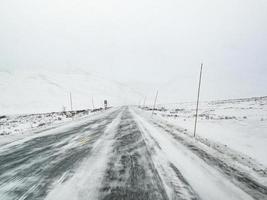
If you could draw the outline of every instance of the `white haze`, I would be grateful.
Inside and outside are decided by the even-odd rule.
[[[79,97],[75,104],[80,108],[86,106],[93,95],[100,106],[104,98],[110,99],[113,105],[136,104],[147,96],[147,103],[151,103],[157,89],[159,90],[159,103],[165,103],[195,100],[199,73],[200,63],[204,62],[203,81],[201,96],[202,100],[233,98],[267,95],[267,2],[263,0],[205,0],[201,1],[185,0],[138,0],[134,1],[116,0],[99,0],[95,1],[81,0],[0,0],[0,91],[1,95],[0,106],[2,112],[10,112],[15,108],[14,112],[30,112],[60,109],[62,105],[66,105],[66,94],[72,90]],[[33,76],[40,77],[44,76],[62,86],[51,93],[49,83],[44,83],[37,89],[39,85],[32,86],[37,82],[26,79]],[[73,74],[69,82],[65,80],[66,74]],[[31,107],[32,102],[38,102],[35,107]],[[77,78],[76,74],[80,74],[83,78]],[[53,107],[47,103],[47,97],[51,103]],[[93,85],[86,87],[88,81]],[[84,80],[87,73],[87,78],[93,80]]]

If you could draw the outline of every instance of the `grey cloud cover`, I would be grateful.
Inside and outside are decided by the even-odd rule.
[[[134,1],[116,0],[105,0],[91,1],[79,0],[75,1],[67,0],[27,0],[23,1],[15,0],[0,0],[0,70],[19,70],[46,69],[54,72],[63,73],[69,69],[74,69],[101,74],[108,79],[124,83],[144,94],[153,95],[155,90],[159,88],[162,102],[172,101],[195,100],[200,62],[204,62],[204,77],[201,98],[206,99],[233,98],[252,96],[261,96],[267,94],[267,55],[267,2],[262,0],[215,0],[206,0],[202,1],[190,0],[168,0],[164,1],[156,0],[138,0]]]

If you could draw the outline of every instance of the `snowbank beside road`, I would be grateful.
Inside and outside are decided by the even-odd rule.
[[[181,143],[177,142],[170,136],[151,125],[144,119],[135,114],[135,116],[143,132],[147,138],[152,137],[151,141],[155,140],[158,143],[159,147],[165,155],[166,158],[177,167],[182,175],[184,176],[195,191],[197,192],[201,199],[241,199],[252,199],[243,191],[239,188],[234,186],[230,181],[213,167],[212,167],[206,163],[183,145]],[[202,183],[205,182],[205,184]]]
[[[265,154],[267,151],[267,97],[259,97],[257,98],[252,98],[232,100],[217,101],[207,102],[203,102],[200,104],[199,117],[197,128],[197,136],[213,141],[224,146],[224,145],[259,162],[267,167],[267,158]],[[165,120],[175,126],[183,129],[187,134],[192,135],[194,126],[195,104],[193,103],[182,103],[184,104],[168,105],[164,107],[166,110],[162,109],[154,112],[163,120]]]
[[[93,113],[88,110],[83,110],[85,111],[62,112],[44,113],[40,114],[18,115],[8,115],[0,117],[0,147],[8,143],[25,138],[45,130],[58,127],[59,126],[72,121],[74,122],[88,116],[97,116],[100,112],[95,112]]]

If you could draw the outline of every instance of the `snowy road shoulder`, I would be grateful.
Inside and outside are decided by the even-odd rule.
[[[140,127],[142,127],[143,131],[147,136],[152,138],[157,142],[167,158],[181,173],[192,187],[199,195],[203,199],[262,199],[266,198],[265,191],[257,193],[256,194],[249,190],[245,192],[239,187],[230,180],[230,178],[221,173],[216,167],[209,164],[197,155],[190,149],[180,142],[174,139],[171,134],[166,134],[166,130],[158,128],[151,122],[147,122],[151,119],[146,119],[137,114],[133,112],[137,120]],[[247,192],[251,192],[249,196]]]

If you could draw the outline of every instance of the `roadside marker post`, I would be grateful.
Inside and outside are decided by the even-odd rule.
[[[152,112],[152,118],[153,116],[156,105],[156,103],[158,96],[158,92],[157,90],[154,102],[154,104]]]
[[[72,101],[72,95],[70,91],[70,102],[71,112],[73,110]]]
[[[145,108],[146,100],[146,96],[145,96],[143,104],[143,108]]]
[[[94,99],[92,95],[92,105],[93,111],[95,109],[94,104]]]
[[[196,112],[195,117],[194,132],[194,138],[196,135],[197,122],[198,114],[199,102],[200,90],[202,75],[202,73],[203,63],[201,63],[200,75],[199,80],[198,90],[197,101]]]
[[[70,104],[71,110],[70,111],[72,119],[73,121],[74,117],[72,111],[73,111],[72,98],[72,93],[70,91],[70,97],[69,95],[70,99]]]

